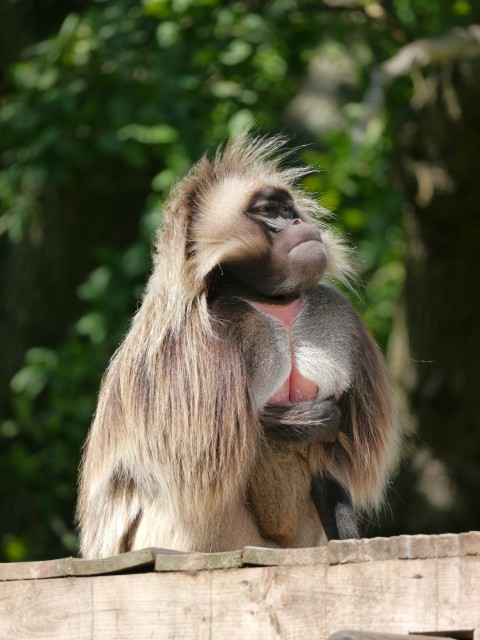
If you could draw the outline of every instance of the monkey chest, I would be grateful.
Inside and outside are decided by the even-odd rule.
[[[339,312],[324,300],[319,300],[317,295],[296,300],[288,305],[281,306],[251,303],[257,314],[258,329],[257,338],[251,350],[250,366],[257,406],[261,407],[267,404],[287,404],[310,400],[316,397],[340,396],[349,385],[351,376],[351,338],[342,321]]]

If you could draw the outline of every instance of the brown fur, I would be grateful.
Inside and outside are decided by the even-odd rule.
[[[328,254],[327,270],[341,280],[348,280],[351,274],[347,250],[322,219],[325,212],[294,186],[304,169],[281,169],[279,157],[271,158],[283,140],[250,139],[246,134],[219,151],[211,163],[204,157],[174,189],[165,207],[164,222],[158,234],[154,266],[142,304],[122,345],[116,352],[102,382],[96,413],[85,447],[81,471],[77,515],[80,529],[81,553],[86,557],[102,557],[145,546],[204,551],[238,548],[247,544],[306,546],[325,541],[309,492],[310,473],[325,469],[351,489],[358,504],[375,501],[381,493],[396,440],[387,380],[378,350],[347,301],[327,286],[306,295],[305,322],[317,322],[316,304],[337,328],[339,316],[345,326],[332,333],[332,372],[326,387],[343,403],[347,424],[338,442],[330,445],[317,444],[301,449],[267,446],[260,422],[259,394],[269,396],[268,377],[281,369],[282,335],[278,327],[242,301],[239,292],[230,292],[211,303],[212,291],[222,286],[221,264],[248,255],[260,255],[267,250],[255,224],[242,214],[253,192],[268,184],[287,189],[305,218],[317,220]]]

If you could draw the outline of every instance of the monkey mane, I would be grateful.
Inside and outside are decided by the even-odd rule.
[[[163,224],[157,235],[154,268],[147,285],[143,301],[123,342],[114,355],[102,381],[95,417],[86,443],[81,474],[77,518],[84,531],[95,531],[95,519],[135,520],[133,501],[128,498],[129,485],[134,477],[139,492],[176,510],[173,521],[195,517],[196,510],[207,500],[211,520],[205,523],[205,544],[215,545],[215,531],[219,526],[225,495],[233,498],[246,489],[247,480],[255,458],[260,427],[245,369],[244,356],[220,323],[213,318],[208,307],[208,288],[205,279],[199,280],[192,264],[195,252],[190,233],[192,221],[206,193],[248,159],[257,164],[265,155],[268,145],[245,142],[229,144],[212,162],[203,157],[182,181],[175,185],[165,206]],[[97,548],[97,555],[108,555],[108,544],[83,537],[83,549]],[[122,517],[108,512],[112,485],[116,487],[118,504],[124,504]],[[98,464],[114,467],[114,476],[105,479]],[[156,487],[160,495],[149,495],[150,487]],[[88,455],[88,449],[96,450],[96,455]],[[92,482],[92,478],[103,478],[102,482]],[[273,171],[274,162],[267,165]],[[214,507],[218,495],[218,510]]]
[[[157,235],[154,280],[156,286],[164,288],[163,294],[168,301],[167,310],[174,315],[177,310],[187,307],[208,285],[208,277],[212,270],[219,265],[225,253],[225,239],[216,247],[210,237],[202,242],[195,242],[192,236],[192,225],[195,219],[213,217],[209,198],[222,183],[235,180],[243,193],[253,192],[264,183],[288,189],[305,215],[319,227],[327,252],[327,278],[331,277],[350,288],[355,276],[351,251],[338,231],[333,230],[325,221],[332,215],[312,197],[304,192],[298,184],[299,180],[313,170],[310,166],[298,167],[284,166],[285,161],[295,153],[296,149],[285,149],[288,139],[282,135],[270,137],[254,136],[248,128],[234,140],[219,148],[211,161],[205,155],[190,171],[187,176],[173,186],[170,196],[165,203],[163,224]],[[173,285],[176,290],[173,300],[169,293]],[[173,327],[182,322],[181,317],[173,321]],[[232,206],[238,205],[233,198]],[[174,303],[176,310],[171,306],[170,302]]]
[[[103,378],[95,417],[86,443],[81,472],[77,518],[84,532],[83,551],[89,555],[105,556],[120,550],[108,546],[108,541],[93,539],[106,528],[97,523],[113,522],[119,529],[129,523],[129,537],[141,518],[137,510],[143,499],[169,511],[168,522],[195,522],[197,544],[202,548],[215,548],[226,500],[236,498],[245,491],[261,437],[260,423],[245,369],[245,356],[226,328],[212,314],[208,306],[210,275],[221,263],[224,247],[197,243],[192,230],[195,217],[213,214],[205,208],[210,194],[227,180],[234,179],[252,191],[267,183],[284,187],[290,190],[301,209],[319,225],[327,251],[329,272],[342,282],[348,282],[353,274],[349,252],[340,237],[328,229],[323,221],[328,213],[297,186],[299,180],[310,168],[285,168],[282,163],[293,153],[285,150],[286,139],[281,135],[270,138],[254,137],[247,131],[235,140],[222,147],[210,161],[205,155],[173,189],[165,204],[163,223],[157,234],[153,268],[142,303],[123,342],[114,355]],[[197,523],[198,508],[210,515]],[[204,544],[200,542],[199,528],[203,527]],[[190,542],[182,539],[182,547],[189,548]]]

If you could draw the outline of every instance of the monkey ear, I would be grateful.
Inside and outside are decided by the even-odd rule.
[[[202,288],[208,275],[218,266],[219,266],[225,253],[225,246],[223,249],[212,247],[211,249],[200,252],[196,254],[192,261],[194,277],[197,287]]]
[[[215,269],[223,264],[228,264],[242,259],[247,255],[253,258],[263,255],[265,246],[263,240],[244,232],[242,236],[241,231],[229,240],[223,240],[221,244],[212,242],[212,243],[197,242],[197,250],[191,262],[193,268],[194,278],[198,287],[201,288],[209,274]]]

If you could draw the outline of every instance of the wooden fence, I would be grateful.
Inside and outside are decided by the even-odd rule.
[[[408,536],[351,541],[332,541],[326,547],[309,549],[262,549],[248,547],[241,551],[216,554],[185,554],[156,549],[146,549],[103,560],[93,561],[70,558],[43,562],[0,564],[0,638],[7,640],[53,639],[58,640],[133,640],[178,638],[236,640],[292,638],[324,640],[334,633],[340,638],[339,631],[349,629],[382,633],[435,635],[464,640],[480,640],[480,531],[456,535]]]

